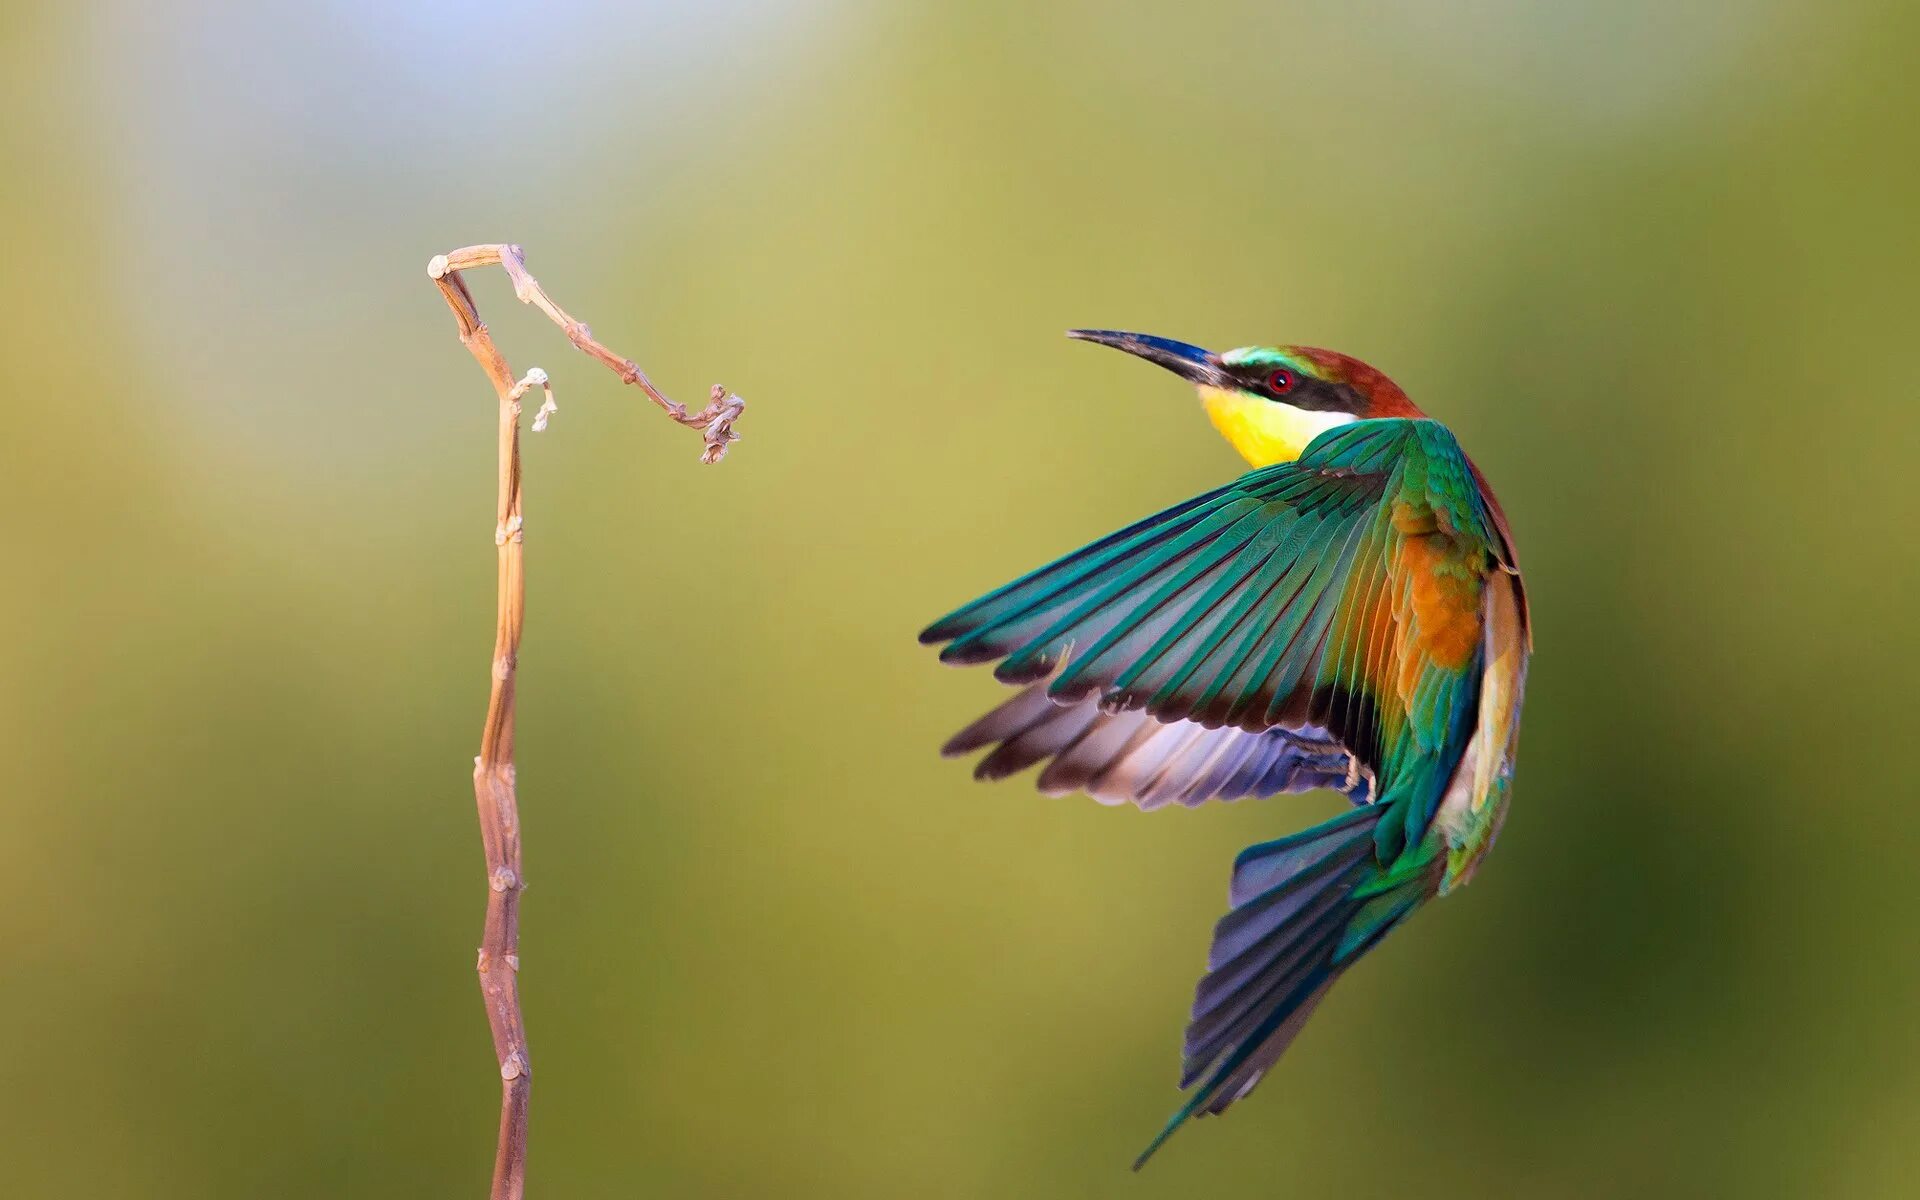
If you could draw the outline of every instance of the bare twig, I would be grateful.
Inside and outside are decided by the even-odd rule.
[[[574,345],[637,386],[676,422],[702,432],[704,462],[717,463],[738,435],[733,429],[745,403],[716,384],[707,407],[693,414],[661,393],[634,362],[617,355],[593,339],[588,328],[560,309],[526,270],[523,253],[515,244],[472,246],[432,258],[427,269],[456,318],[460,338],[492,382],[498,398],[498,489],[494,540],[498,548],[497,596],[498,612],[487,715],[473,777],[489,883],[484,930],[476,964],[502,1081],[502,1103],[491,1196],[495,1200],[520,1200],[524,1193],[526,1134],[531,1071],[517,987],[519,895],[524,888],[514,760],[515,680],[524,616],[522,477],[519,432],[523,396],[538,386],[544,398],[533,424],[540,431],[557,407],[547,374],[535,367],[518,381],[487,331],[460,270],[498,264],[505,269],[520,300],[534,305],[556,322]]]
[[[436,281],[459,317],[463,307],[472,312],[473,302],[457,272],[472,267],[501,265],[512,281],[517,299],[540,310],[559,326],[575,346],[615,372],[623,382],[636,385],[675,422],[701,430],[705,444],[701,461],[714,464],[724,456],[728,444],[740,438],[733,428],[744,408],[744,401],[718,384],[711,389],[708,405],[693,414],[660,391],[639,366],[593,339],[590,329],[558,306],[526,269],[522,248],[512,244],[473,245],[430,260],[428,274]],[[467,337],[467,320],[461,317],[463,342]],[[474,312],[473,323],[484,331]]]

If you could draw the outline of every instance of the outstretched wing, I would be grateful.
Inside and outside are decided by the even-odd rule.
[[[1471,729],[1479,650],[1480,594],[1488,569],[1507,552],[1469,464],[1449,430],[1430,420],[1359,421],[1321,435],[1299,460],[1262,469],[1112,535],[965,606],[925,630],[922,641],[945,644],[943,662],[999,662],[995,675],[1010,684],[1044,683],[1047,699],[1077,713],[1142,714],[1175,729],[1145,738],[1174,761],[1154,764],[1150,786],[1131,786],[1125,797],[1199,795],[1222,747],[1196,737],[1193,728],[1267,738],[1276,755],[1309,743],[1331,744],[1379,780],[1380,800],[1410,797],[1405,832],[1422,830]],[[1035,717],[1014,734],[1036,734],[1008,758],[1059,756],[1079,741],[1044,750],[1071,728]],[[1284,791],[1296,778],[1288,769],[1263,778],[1257,786]],[[1251,744],[1229,737],[1233,754],[1251,753]]]

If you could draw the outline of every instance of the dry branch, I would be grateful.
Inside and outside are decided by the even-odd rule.
[[[536,386],[544,393],[533,427],[542,430],[556,406],[547,374],[535,367],[518,381],[492,340],[460,271],[499,264],[511,279],[516,297],[546,313],[577,347],[641,390],[673,420],[702,433],[702,462],[717,463],[738,435],[733,428],[745,404],[717,384],[706,407],[693,414],[661,393],[637,365],[594,340],[589,329],[558,306],[526,269],[521,247],[509,244],[471,246],[432,258],[427,269],[456,318],[460,338],[492,382],[498,398],[498,488],[495,529],[498,613],[487,714],[473,778],[489,883],[483,938],[476,964],[502,1082],[502,1103],[491,1195],[494,1200],[520,1200],[524,1193],[527,1118],[531,1071],[517,986],[519,896],[524,888],[514,760],[515,680],[524,616],[523,521],[520,440],[521,399]]]

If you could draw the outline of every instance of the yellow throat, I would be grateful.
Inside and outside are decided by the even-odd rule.
[[[1254,468],[1295,460],[1320,433],[1356,420],[1351,413],[1307,410],[1233,390],[1203,386],[1198,389],[1204,407],[1215,428]]]

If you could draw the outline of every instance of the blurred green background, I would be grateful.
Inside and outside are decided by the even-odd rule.
[[[480,272],[472,283],[511,362],[552,372],[563,410],[528,447],[530,618],[523,663],[521,779],[529,874],[523,976],[536,1074],[531,1171],[541,1197],[1912,1196],[1920,1155],[1915,781],[1902,761],[1915,711],[1915,383],[1920,18],[1910,3],[1209,5],[782,3],[322,3],[10,6],[0,22],[6,517],[1,646],[0,1144],[15,1197],[479,1196],[490,1164],[497,1083],[472,970],[485,889],[469,785],[492,629],[493,400],[422,269],[433,252],[514,239],[555,295],[687,401],[721,379],[750,400],[742,444],[721,468]],[[1059,334],[1090,323],[1226,345],[1298,340],[1379,363],[1470,446],[1514,515],[1539,635],[1514,816],[1489,870],[1358,970],[1251,1102],[1183,1133],[1142,1178],[1124,1166],[1174,1104],[1179,1032],[1236,849],[1332,812],[1327,796],[1149,815],[974,783],[934,748],[999,691],[985,674],[943,670],[912,639],[923,621],[1055,553],[1229,477],[1239,466],[1172,379]]]

